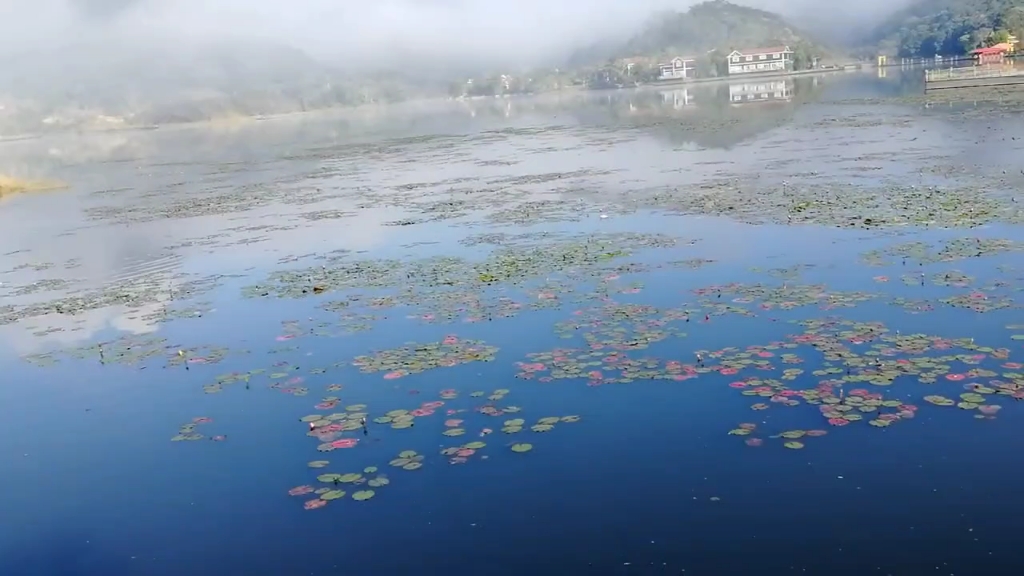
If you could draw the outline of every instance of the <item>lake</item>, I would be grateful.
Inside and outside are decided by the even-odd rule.
[[[1016,499],[1024,440],[1024,315],[1021,311],[1024,274],[1024,106],[1014,92],[922,95],[922,71],[887,69],[797,78],[371,108],[239,123],[55,136],[2,144],[5,169],[67,181],[69,189],[0,199],[0,366],[0,463],[0,574],[20,576],[234,574],[270,575],[539,574],[997,574],[1024,567],[1017,539],[1024,503]]]

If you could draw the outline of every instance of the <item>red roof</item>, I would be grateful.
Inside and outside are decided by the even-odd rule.
[[[1006,43],[1002,43],[989,47],[979,48],[971,52],[972,54],[981,55],[994,55],[1006,53],[1010,51],[1010,45]]]
[[[788,46],[777,46],[773,47],[761,48],[737,49],[736,51],[743,55],[750,55],[774,53],[779,53],[789,51]]]

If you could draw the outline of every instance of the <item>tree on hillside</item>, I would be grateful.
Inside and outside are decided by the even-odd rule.
[[[1024,35],[1024,6],[1017,6],[1005,10],[999,17],[998,22],[1000,26],[1019,38]]]
[[[986,40],[987,46],[993,46],[999,44],[1008,43],[1010,40],[1010,32],[1004,29],[1000,29],[992,32]]]
[[[1009,34],[1024,35],[1024,0],[919,0],[907,8],[898,12],[877,27],[870,37],[869,42],[883,50],[907,57],[930,57],[936,55],[962,54],[981,46],[991,45],[1007,40]]]

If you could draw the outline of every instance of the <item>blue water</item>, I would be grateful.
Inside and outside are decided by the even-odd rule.
[[[698,308],[697,288],[734,282],[773,285],[826,284],[829,291],[866,291],[879,296],[854,308],[758,311],[758,316],[716,315],[673,325],[687,333],[628,354],[692,363],[695,351],[764,344],[804,330],[790,320],[834,316],[861,321],[883,321],[892,329],[953,338],[974,337],[979,344],[1012,349],[1010,361],[1021,361],[1023,351],[1004,326],[1024,321],[1018,307],[981,314],[935,302],[970,289],[902,284],[900,275],[958,270],[975,277],[973,288],[1001,278],[1010,284],[987,294],[1018,299],[1021,271],[995,268],[1024,263],[1019,252],[936,264],[863,265],[858,255],[896,243],[918,241],[936,244],[963,236],[1024,240],[1020,227],[995,225],[975,230],[904,230],[902,235],[811,226],[751,226],[723,218],[673,216],[645,211],[602,219],[591,213],[578,222],[483,228],[440,222],[376,230],[380,240],[355,243],[340,230],[352,220],[327,221],[340,232],[252,246],[187,252],[188,272],[244,273],[196,299],[212,302],[213,313],[158,325],[152,334],[167,339],[165,355],[133,366],[60,356],[56,366],[34,367],[17,356],[56,346],[28,347],[26,334],[2,357],[5,377],[0,387],[0,573],[6,576],[238,574],[278,575],[533,574],[1003,574],[1024,566],[1016,535],[1024,504],[1016,495],[1024,437],[1018,433],[1023,409],[1004,396],[998,418],[976,421],[969,412],[924,404],[923,394],[961,394],[960,382],[924,385],[904,376],[884,393],[921,406],[916,418],[880,430],[860,421],[807,441],[804,450],[785,450],[777,439],[755,449],[726,433],[741,422],[756,422],[766,430],[828,428],[813,405],[751,412],[753,401],[726,385],[736,378],[712,373],[681,382],[660,380],[588,387],[584,378],[543,382],[514,377],[529,354],[586,343],[559,338],[552,326],[599,302],[574,303],[570,294],[559,309],[522,310],[515,317],[479,322],[426,323],[406,316],[434,311],[428,306],[359,311],[382,316],[369,331],[276,342],[283,321],[295,320],[307,328],[336,320],[316,305],[346,296],[337,292],[297,299],[241,298],[241,290],[276,269],[303,268],[318,261],[274,265],[276,258],[355,247],[363,258],[482,257],[493,247],[458,245],[458,239],[477,232],[660,233],[684,239],[675,247],[640,250],[621,261],[648,264],[650,271],[623,275],[614,285],[643,284],[640,293],[613,295],[615,302]],[[405,431],[371,423],[356,447],[320,454],[301,419],[326,395],[341,396],[339,407],[366,403],[371,419],[393,409],[413,409],[451,387],[460,395]],[[353,357],[414,342],[437,341],[450,334],[499,347],[496,358],[389,380],[351,365]],[[286,492],[326,472],[357,472],[374,465],[392,481],[366,503],[344,498],[310,512]],[[258,368],[303,376],[309,396],[293,396],[268,387],[268,373],[205,395],[202,388],[222,374]],[[501,405],[517,405],[523,412],[492,417],[469,411],[446,417],[446,408],[471,409],[484,403],[469,392],[510,389]],[[502,434],[504,419],[581,415],[547,433]],[[232,350],[217,364],[167,365],[177,349],[220,344]],[[169,442],[180,426],[201,415],[214,419],[197,430],[225,441]],[[488,445],[463,465],[450,465],[438,449],[476,440]],[[804,346],[791,351],[806,359],[794,388],[814,387],[821,356]],[[426,455],[423,468],[411,472],[387,465],[403,449]],[[896,297],[930,300],[936,310],[912,315],[888,302]],[[115,339],[123,333],[107,321],[71,346]],[[466,419],[466,437],[442,436],[448,417]],[[784,280],[765,271],[797,265],[813,265]],[[666,263],[693,258],[714,260],[697,270]],[[534,450],[518,455],[507,447],[512,442],[531,442]],[[491,289],[524,301],[516,287]],[[309,469],[308,461],[329,459],[327,469]],[[747,145],[783,136],[770,131]],[[495,433],[477,438],[483,425]]]

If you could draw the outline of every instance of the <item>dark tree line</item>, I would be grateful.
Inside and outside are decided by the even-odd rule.
[[[1010,34],[1019,37],[1024,34],[1024,0],[922,0],[909,8],[898,13],[882,24],[874,33],[871,40],[879,45],[882,52],[893,53],[903,57],[932,57],[936,55],[957,55],[966,53],[976,48],[1007,41]]]

